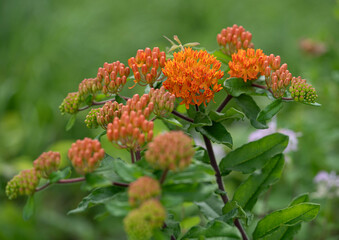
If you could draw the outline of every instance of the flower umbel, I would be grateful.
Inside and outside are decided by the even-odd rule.
[[[78,112],[78,109],[80,105],[81,101],[78,92],[71,92],[73,93],[68,93],[67,97],[65,98],[59,107],[59,109],[62,114],[66,113],[73,114]]]
[[[205,51],[197,51],[190,48],[185,48],[185,50],[173,54],[174,58],[166,62],[163,72],[167,78],[164,82],[163,85],[169,92],[182,99],[181,104],[185,104],[188,110],[190,104],[195,105],[205,104],[209,102],[214,98],[214,94],[222,89],[221,84],[218,84],[218,80],[222,78],[224,74],[220,69],[221,63],[216,58]]]
[[[231,55],[241,49],[253,48],[254,46],[252,42],[251,43],[252,38],[252,34],[248,31],[247,31],[241,26],[235,24],[231,27],[227,27],[226,29],[222,29],[222,30],[217,36],[217,41],[223,52],[228,55]]]
[[[164,87],[163,86],[159,89],[154,89],[152,88],[149,93],[151,103],[152,101],[154,105],[153,113],[158,116],[162,117],[166,115],[168,113],[172,112],[174,108],[175,96],[175,95],[170,93],[166,91]]]
[[[181,170],[189,165],[194,154],[194,150],[192,146],[192,141],[190,137],[189,137],[181,131],[172,131],[157,136],[152,142],[148,144],[148,149],[145,155],[147,161],[156,169],[160,169],[164,170],[168,169],[173,170]]]
[[[68,152],[68,156],[72,163],[76,171],[80,174],[84,174],[92,172],[98,167],[99,163],[104,157],[105,153],[103,148],[101,146],[100,142],[97,140],[93,140],[89,138],[85,138],[82,140],[78,140],[74,143],[72,145]]]
[[[291,81],[291,85],[289,89],[289,90],[291,93],[292,98],[296,101],[305,102],[314,103],[316,99],[319,96],[317,96],[315,88],[312,87],[312,85],[308,84],[305,79],[301,79],[300,75],[299,77],[295,78],[294,76]]]
[[[230,69],[228,73],[232,77],[243,78],[244,81],[247,82],[247,80],[256,80],[259,76],[264,74],[264,69],[263,64],[266,58],[266,56],[261,49],[253,50],[255,49],[249,48],[246,50],[240,49],[238,52],[232,55],[232,61],[229,62],[229,65]]]
[[[35,170],[41,174],[41,177],[48,179],[49,175],[53,172],[57,171],[60,164],[60,153],[58,152],[48,151],[50,152],[45,152],[40,155],[33,163]]]
[[[129,202],[131,206],[138,206],[142,203],[151,198],[155,198],[159,196],[161,192],[160,185],[158,181],[153,179],[153,178],[146,176],[139,178],[135,181],[129,185],[128,194],[129,198]]]
[[[35,190],[35,189],[39,183],[40,178],[39,177],[39,173],[33,168],[31,169],[23,170],[11,180],[7,183],[6,190],[6,194],[10,200],[17,198],[20,195],[29,195],[27,196],[34,194]]]

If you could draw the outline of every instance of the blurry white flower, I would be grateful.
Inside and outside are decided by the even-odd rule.
[[[251,135],[247,138],[249,142],[254,141],[271,134],[278,132],[283,134],[289,136],[289,141],[288,145],[284,151],[284,153],[292,152],[293,151],[297,151],[298,147],[298,139],[301,135],[301,133],[292,131],[293,130],[287,129],[277,129],[277,123],[275,117],[268,125],[268,129],[261,129],[257,130],[250,134]]]
[[[317,191],[313,194],[315,198],[316,197],[320,198],[329,197],[327,198],[339,197],[339,176],[333,171],[329,173],[325,171],[321,171],[315,176],[314,181],[317,185]]]

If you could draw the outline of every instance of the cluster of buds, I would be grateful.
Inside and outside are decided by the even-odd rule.
[[[150,177],[146,176],[142,177],[141,177],[129,185],[128,193],[130,205],[134,207],[138,206],[147,200],[152,198],[156,198],[160,196],[161,190],[159,182]]]
[[[152,121],[148,121],[143,114],[138,114],[133,110],[129,112],[125,110],[120,117],[115,117],[112,123],[107,124],[107,136],[110,141],[115,144],[121,148],[124,148],[132,150],[137,150],[147,142],[151,141],[153,137],[153,130],[154,124]]]
[[[97,121],[97,115],[100,111],[101,108],[97,108],[95,109],[91,109],[89,113],[87,115],[84,122],[85,122],[86,126],[89,128],[97,128],[99,125]]]
[[[145,154],[146,160],[156,169],[160,169],[164,170],[168,169],[173,170],[181,170],[189,165],[194,154],[194,150],[192,146],[192,142],[191,138],[186,135],[181,131],[172,131],[157,136],[152,142],[148,144],[148,149]]]
[[[42,177],[48,179],[49,175],[53,172],[57,171],[60,164],[60,153],[58,152],[48,151],[50,152],[45,152],[43,153],[33,162],[34,168],[41,176]]]
[[[139,239],[147,240],[151,239],[155,231],[160,229],[163,225],[166,217],[166,213],[164,208],[158,200],[154,199],[150,199],[142,204],[139,208],[133,210],[125,217],[124,222],[124,226],[125,230],[129,237],[129,240],[141,240]]]
[[[292,74],[287,69],[287,65],[285,62],[282,66],[274,71],[271,71],[270,67],[266,65],[265,72],[265,80],[268,87],[272,89],[273,95],[275,98],[279,98],[284,96],[286,89],[289,85],[292,79]],[[278,55],[279,59],[280,61],[280,57]],[[280,66],[280,62],[279,60],[279,64]],[[276,66],[273,67],[276,68]]]
[[[153,113],[158,116],[162,117],[166,115],[168,113],[172,112],[174,108],[175,96],[175,95],[170,93],[166,91],[164,87],[163,86],[159,89],[153,89],[152,87],[149,93],[150,100],[154,105]]]
[[[39,183],[40,178],[39,176],[39,172],[33,168],[31,169],[23,170],[11,180],[7,183],[6,190],[6,194],[10,200],[17,198],[20,195],[26,195],[30,196],[30,195],[34,194],[36,188]]]
[[[139,49],[137,52],[136,57],[133,57],[128,60],[128,64],[132,70],[135,78],[134,82],[143,85],[148,85],[153,86],[154,82],[158,80],[161,74],[161,70],[165,65],[166,59],[166,55],[164,51],[160,52],[159,47],[154,47],[153,50],[146,48],[145,50]]]
[[[93,140],[89,138],[85,138],[84,140],[78,140],[74,143],[72,145],[68,152],[68,156],[72,163],[76,171],[80,174],[84,174],[92,172],[96,169],[102,159],[104,158],[105,154],[104,150],[101,146],[100,142],[97,140]]]
[[[126,105],[121,108],[122,112],[128,111],[126,112],[134,111],[138,114],[136,115],[141,115],[141,114],[147,119],[148,119],[154,108],[154,103],[150,102],[150,98],[148,94],[145,94],[140,97],[137,93],[133,97],[126,102]]]
[[[223,52],[229,56],[241,49],[253,48],[254,46],[252,42],[251,43],[252,38],[252,34],[244,29],[242,26],[239,26],[235,24],[234,23],[233,27],[227,27],[226,29],[222,29],[220,33],[217,36],[217,41]]]
[[[120,61],[115,61],[117,62],[109,63],[105,62],[103,68],[99,67],[97,75],[97,79],[101,82],[102,80],[103,82],[102,92],[107,95],[108,93],[111,94],[116,94],[121,91],[121,90],[126,83],[127,77],[129,76],[130,72],[130,68],[125,66],[124,64],[119,62]]]
[[[305,79],[301,79],[300,75],[299,77],[295,78],[294,76],[291,81],[291,85],[289,89],[290,93],[291,91],[291,96],[295,101],[299,101],[304,102],[314,103],[315,101],[318,96],[317,96],[315,88],[311,87],[313,86],[309,84],[307,84]]]
[[[67,97],[65,98],[59,107],[59,109],[62,114],[66,113],[73,114],[78,112],[78,108],[79,108],[81,102],[80,97],[78,92],[71,92],[73,93],[68,93]]]
[[[121,109],[123,105],[124,104],[119,104],[118,102],[114,101],[113,102],[109,101],[110,102],[106,102],[103,107],[96,111],[96,118],[97,124],[101,126],[102,128],[106,129],[108,124],[112,122],[115,117],[120,117],[121,113]]]
[[[84,79],[79,85],[78,91],[80,96],[81,100],[85,100],[88,95],[91,94],[95,97],[96,93],[102,89],[102,85],[100,80],[97,79],[99,78],[87,78],[89,79]]]

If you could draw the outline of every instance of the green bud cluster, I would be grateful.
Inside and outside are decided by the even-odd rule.
[[[152,87],[149,93],[150,102],[153,102],[154,106],[153,111],[154,114],[161,117],[165,116],[168,113],[172,112],[174,108],[175,96],[175,95],[170,93],[166,91],[164,87],[159,88],[161,89],[153,89]]]
[[[59,107],[59,109],[63,115],[65,113],[73,114],[78,112],[78,109],[81,102],[80,100],[79,93],[77,92],[71,92],[73,93],[69,93],[65,99],[63,101]]]
[[[141,239],[146,240],[151,239],[155,230],[160,229],[163,225],[165,220],[166,214],[165,209],[157,199],[152,199],[145,202],[138,208],[133,210],[128,214],[124,220],[124,227],[129,237],[129,240],[139,240]]]
[[[91,110],[87,115],[85,119],[85,123],[88,128],[97,128],[99,125],[97,121],[97,115],[100,111],[102,109],[98,108],[96,109],[91,109]]]
[[[293,77],[291,83],[291,85],[289,89],[292,98],[296,101],[312,103],[314,103],[316,99],[319,96],[317,96],[315,88],[313,88],[311,84],[306,83],[306,81],[305,79],[301,79],[300,75],[298,78]]]
[[[81,99],[82,100],[84,101],[89,94],[92,94],[93,96],[99,91],[102,89],[102,85],[100,80],[97,78],[87,78],[89,79],[84,79],[79,85],[79,95]]]
[[[40,178],[39,177],[39,172],[33,168],[31,169],[23,170],[11,180],[7,183],[6,190],[6,194],[10,200],[17,198],[20,195],[30,195],[34,194],[36,188],[39,183]]]

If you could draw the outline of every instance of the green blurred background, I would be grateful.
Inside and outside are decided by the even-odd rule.
[[[68,92],[77,91],[78,83],[85,78],[96,76],[97,69],[105,62],[119,61],[126,63],[128,58],[135,55],[137,49],[158,46],[163,49],[169,44],[162,36],[178,35],[182,42],[199,42],[208,50],[217,49],[216,36],[222,29],[235,23],[243,26],[253,34],[253,42],[267,54],[272,53],[282,56],[282,61],[288,63],[289,70],[296,76],[300,75],[307,79],[317,90],[322,108],[317,108],[299,104],[286,104],[278,118],[278,128],[288,128],[301,134],[298,152],[290,154],[291,161],[287,164],[282,180],[271,190],[269,200],[261,203],[267,211],[286,206],[292,197],[304,192],[313,192],[317,190],[312,178],[321,170],[339,172],[339,123],[339,1],[330,0],[240,1],[157,0],[147,1],[87,1],[1,0],[0,5],[0,200],[0,239],[125,239],[120,219],[108,217],[93,219],[98,209],[92,209],[88,214],[67,216],[67,212],[76,206],[86,192],[77,190],[79,186],[55,186],[37,195],[38,204],[35,219],[24,222],[21,216],[24,199],[8,201],[4,193],[6,182],[22,169],[29,168],[32,162],[42,151],[59,150],[65,155],[73,140],[87,136],[94,137],[98,131],[88,130],[82,122],[85,113],[79,114],[76,126],[68,132],[64,131],[69,116],[61,116],[58,107]],[[338,202],[337,198],[325,198],[315,200],[323,204],[318,219],[304,227],[295,239],[339,239],[339,209],[335,207]],[[239,123],[232,126],[236,146],[246,142],[249,134],[255,130],[244,123]],[[300,39],[309,39],[325,46],[326,51],[320,54],[303,51],[300,47]],[[241,175],[226,180],[230,191],[240,182]]]

